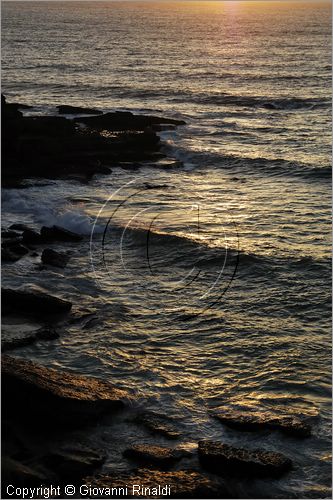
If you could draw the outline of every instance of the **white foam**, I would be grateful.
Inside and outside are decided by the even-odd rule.
[[[44,193],[33,192],[30,190],[3,190],[2,197],[2,204],[3,212],[10,214],[15,214],[16,222],[31,221],[36,225],[43,225],[48,226],[57,225],[77,233],[85,235],[89,235],[92,229],[93,221],[84,211],[73,207],[71,204],[63,205],[59,205],[59,201],[54,199],[50,196],[49,198],[45,197]],[[94,229],[94,233],[99,233],[103,232],[103,227],[96,225]]]

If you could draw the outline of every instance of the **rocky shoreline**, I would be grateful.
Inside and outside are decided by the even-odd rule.
[[[3,431],[2,498],[8,498],[7,485],[14,484],[20,487],[47,486],[53,484],[65,485],[69,481],[75,485],[86,484],[105,492],[112,487],[121,488],[132,483],[140,483],[152,488],[166,484],[170,485],[170,498],[236,498],[234,485],[241,478],[280,477],[292,468],[291,460],[283,454],[264,449],[246,449],[211,440],[199,441],[194,449],[187,450],[179,425],[167,416],[132,408],[133,397],[109,382],[68,371],[55,370],[6,353],[2,358],[2,413]],[[151,164],[162,159],[166,165],[175,165],[174,159],[166,159],[160,150],[159,131],[184,125],[184,121],[163,117],[137,115],[127,112],[104,113],[98,109],[58,106],[58,116],[26,116],[21,112],[29,107],[15,103],[9,104],[2,95],[3,139],[3,187],[24,187],[25,179],[48,178],[74,179],[87,183],[95,174],[110,175],[116,167],[138,169],[142,161]],[[72,303],[57,295],[56,289],[52,295],[27,284],[23,287],[2,289],[2,302],[5,321],[2,340],[2,351],[13,351],[38,340],[51,341],[59,336],[72,307]],[[71,257],[68,251],[56,251],[51,247],[54,242],[78,244],[83,236],[57,226],[42,226],[39,232],[18,222],[2,230],[2,261],[11,267],[25,255],[40,256],[40,265],[64,269]],[[122,473],[114,471],[100,473],[110,450],[96,448],[89,440],[90,432],[105,415],[116,416],[128,425],[145,429],[145,442],[139,440],[119,451],[127,461],[128,470]],[[311,429],[307,422],[290,415],[246,414],[219,408],[210,416],[236,432],[282,432],[298,438],[310,437]],[[160,435],[166,442],[162,445],[154,439]],[[124,497],[136,497],[129,488]],[[30,321],[17,323],[17,316]],[[162,498],[161,492],[155,492],[154,498]]]

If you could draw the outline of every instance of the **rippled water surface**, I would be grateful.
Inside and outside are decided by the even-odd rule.
[[[186,443],[208,436],[251,445],[261,445],[289,454],[296,464],[290,475],[273,483],[273,497],[328,497],[330,481],[331,339],[330,334],[330,30],[330,7],[329,3],[255,2],[115,3],[97,2],[2,2],[3,90],[10,100],[34,105],[33,112],[50,113],[58,103],[96,106],[103,110],[120,109],[161,114],[186,120],[186,126],[161,134],[165,154],[179,162],[149,163],[134,171],[115,167],[111,176],[95,177],[90,184],[60,180],[35,183],[24,189],[3,189],[3,225],[21,221],[37,226],[53,222],[88,235],[80,247],[68,247],[73,254],[66,271],[37,270],[37,259],[28,258],[3,266],[3,281],[12,285],[32,283],[71,299],[74,304],[73,320],[59,340],[24,348],[16,353],[52,365],[114,380],[141,398],[145,406],[178,417]],[[312,438],[302,441],[273,434],[251,435],[228,432],[207,415],[210,408],[220,406],[306,415],[315,427]],[[260,492],[272,494],[272,482],[260,481]],[[254,485],[240,485],[249,496]],[[88,237],[95,223],[91,243]]]

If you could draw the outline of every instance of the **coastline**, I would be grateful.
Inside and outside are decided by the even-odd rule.
[[[86,490],[82,493],[78,486],[82,482],[109,498],[114,497],[110,488],[128,488],[115,497],[134,497],[139,496],[196,498],[200,495],[212,498],[232,498],[236,495],[233,486],[239,477],[280,477],[292,467],[291,461],[282,454],[270,450],[233,447],[216,441],[199,442],[198,447],[187,451],[175,422],[166,415],[144,412],[140,409],[133,415],[131,396],[95,378],[81,377],[73,372],[61,372],[15,357],[15,350],[35,341],[51,341],[59,336],[71,313],[71,302],[60,297],[56,289],[53,294],[46,294],[26,283],[22,288],[3,290],[5,328],[6,332],[3,342],[3,351],[10,352],[1,358],[4,389],[3,403],[5,410],[3,421],[5,432],[3,468],[3,499],[9,485],[15,484],[37,488],[41,483],[46,486],[58,482],[63,486],[70,479],[75,478],[75,488],[84,499]],[[119,164],[135,170],[140,167],[140,162],[169,161],[160,151],[161,142],[157,132],[185,124],[178,120],[119,112],[71,118],[57,117],[25,117],[20,110],[26,108],[19,104],[7,104],[3,98],[3,129],[7,140],[4,156],[5,167],[3,174],[6,188],[24,186],[24,179],[52,178],[73,179],[89,182],[95,174],[112,175],[112,170]],[[39,232],[18,222],[3,230],[3,258],[12,266],[28,253],[40,255],[42,265],[65,269],[69,258],[66,249],[78,245],[84,236],[57,226],[42,226]],[[128,472],[93,477],[88,474],[100,472],[109,450],[94,449],[89,438],[90,426],[95,426],[105,413],[113,414],[127,425],[146,429],[147,433],[144,444],[135,444],[121,451],[128,460]],[[224,409],[219,415],[213,414],[211,418],[218,418],[222,424],[235,428],[235,432],[245,431],[256,432],[262,428],[307,438],[311,433],[310,425],[292,415],[283,416],[230,414]],[[126,486],[132,484],[147,484],[148,493],[133,491]],[[65,252],[51,249],[54,242],[65,246]],[[32,324],[36,317],[44,323],[42,327],[35,328]],[[163,446],[153,440],[156,435],[166,440]],[[66,108],[66,112],[83,112],[82,108]],[[166,494],[159,484],[169,484]],[[25,407],[25,415],[22,422],[20,408]],[[51,159],[46,171],[45,158]],[[19,329],[14,323],[21,316]]]

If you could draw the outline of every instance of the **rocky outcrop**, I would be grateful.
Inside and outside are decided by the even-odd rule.
[[[19,244],[14,244],[16,245],[8,246],[2,246],[1,253],[1,260],[4,262],[15,262],[28,253],[29,251],[27,248]]]
[[[58,107],[57,105],[58,113],[61,114],[91,114],[96,115],[103,114],[103,112],[97,109],[91,108],[86,108],[77,106],[63,105],[59,105]]]
[[[186,123],[182,120],[146,115],[135,115],[130,112],[111,112],[99,116],[93,117],[79,118],[78,120],[92,128],[98,130],[121,131],[130,131],[128,130],[144,131],[148,128],[151,128],[155,125],[183,125]]]
[[[93,472],[102,465],[105,460],[106,456],[104,452],[98,449],[83,445],[78,443],[74,445],[68,444],[68,445],[56,447],[50,450],[44,458],[46,466],[54,472],[63,480],[77,480]]]
[[[137,462],[137,463],[165,468],[171,466],[180,459],[182,455],[180,451],[172,448],[159,446],[148,444],[139,444],[131,446],[124,451],[123,455],[125,457]]]
[[[166,128],[184,124],[182,120],[152,116],[134,115],[129,112],[117,112],[97,115],[98,111],[85,108],[58,106],[59,112],[74,113],[83,112],[87,114],[94,112],[95,116],[91,116],[72,119],[56,116],[23,116],[21,112],[7,103],[3,100],[3,122],[2,135],[3,143],[2,156],[5,167],[3,171],[3,185],[16,188],[20,181],[26,177],[61,178],[74,178],[83,182],[88,182],[94,174],[106,174],[111,173],[109,167],[122,162],[155,161],[157,153],[163,157],[163,153],[158,153],[160,146],[160,139],[156,132],[156,127]],[[86,124],[85,128],[79,127],[78,122]]]
[[[181,435],[176,425],[166,416],[153,412],[144,412],[146,413],[139,414],[135,417],[135,421],[143,425],[147,428],[153,433],[159,434],[169,439],[178,439]]]
[[[38,340],[52,340],[60,337],[57,330],[52,327],[42,327],[34,325],[20,324],[6,324],[2,325],[1,346],[2,352],[25,346],[33,343]]]
[[[67,242],[79,242],[84,238],[78,234],[63,228],[56,225],[51,226],[53,227],[49,227],[43,226],[41,229],[41,237],[44,242],[60,241]]]
[[[41,258],[42,263],[56,267],[63,268],[67,265],[69,258],[69,257],[66,253],[62,252],[58,252],[52,249],[48,248],[44,249],[42,253]]]
[[[23,425],[25,423],[42,428],[46,428],[63,426],[76,427],[95,419],[104,412],[121,408],[127,398],[127,393],[115,387],[110,383],[96,378],[91,378],[71,372],[52,369],[18,358],[2,355],[2,384],[3,418],[8,420],[18,421]],[[24,408],[24,418],[22,422],[22,408]]]
[[[44,315],[45,314],[56,314],[69,312],[72,306],[71,302],[39,291],[33,290],[28,291],[19,289],[14,289],[2,288],[2,309],[5,314],[8,313],[13,312],[17,314],[22,312],[30,314]]]
[[[231,498],[228,490],[223,482],[200,473],[189,470],[182,470],[169,472],[165,472],[154,470],[142,469],[132,474],[119,474],[105,475],[98,478],[90,477],[83,480],[83,484],[90,488],[99,488],[99,493],[98,498],[137,498],[140,496],[142,498],[215,498]],[[139,487],[147,489],[145,490],[141,489],[140,493],[137,492]],[[109,488],[115,488],[110,495]],[[167,486],[171,489],[166,490]]]
[[[22,236],[23,242],[27,244],[40,244],[42,241],[41,234],[36,231],[29,229],[27,229],[23,231]]]
[[[254,431],[264,429],[278,430],[290,435],[301,437],[307,437],[311,435],[311,426],[303,420],[295,416],[278,416],[270,414],[266,412],[259,414],[247,414],[243,412],[233,410],[229,411],[219,411],[213,414],[214,417],[227,426],[244,431]]]
[[[8,457],[2,457],[1,464],[2,495],[1,498],[8,498],[6,490],[7,485],[13,484],[17,487],[30,487],[39,486],[42,484],[48,483],[48,480],[46,476],[43,472],[23,464],[18,461]]]
[[[272,476],[277,477],[288,471],[292,466],[291,460],[280,453],[259,449],[246,449],[234,447],[224,443],[206,440],[199,442],[198,452],[201,465],[207,470],[216,474],[223,475],[227,472],[235,475],[264,476]]]

